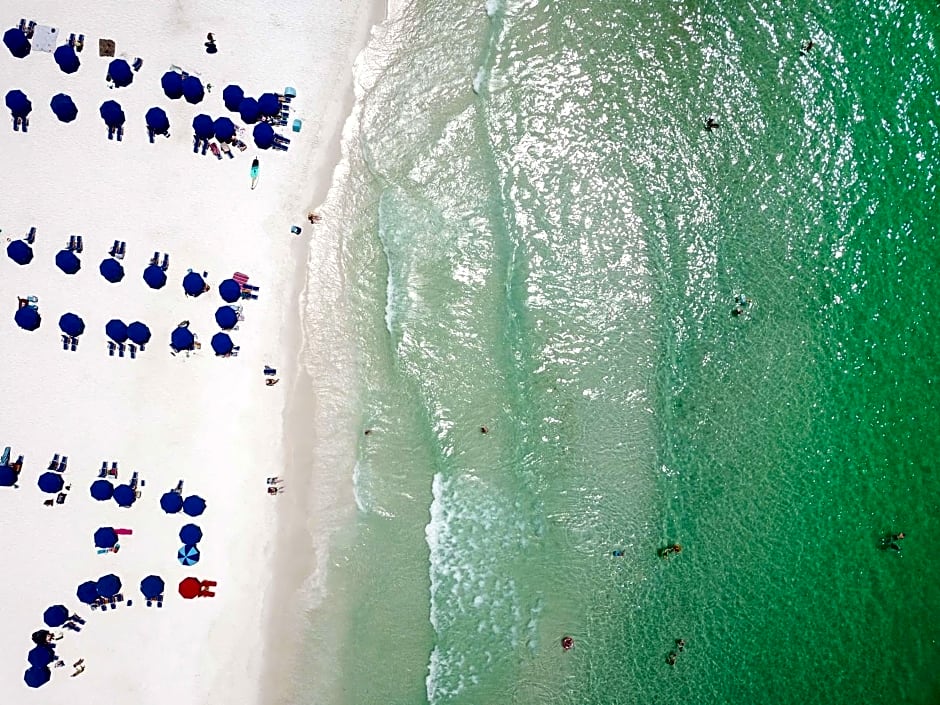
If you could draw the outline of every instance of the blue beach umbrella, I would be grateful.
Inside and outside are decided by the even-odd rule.
[[[148,327],[141,322],[136,321],[127,326],[127,334],[129,339],[138,345],[143,346],[147,344],[151,338],[151,333]]]
[[[44,472],[39,477],[37,483],[41,491],[48,494],[54,494],[60,492],[64,485],[64,481],[62,475],[56,472]]]
[[[118,343],[122,343],[126,341],[128,337],[127,332],[127,325],[118,319],[112,319],[106,324],[105,329],[106,335],[112,340]]]
[[[178,559],[181,564],[185,566],[191,566],[199,562],[200,554],[199,549],[193,545],[186,545],[179,549],[178,554]]]
[[[183,95],[183,79],[180,73],[173,71],[168,71],[161,77],[161,86],[166,96],[171,99],[180,99]]]
[[[59,326],[63,333],[70,336],[76,337],[81,335],[85,329],[85,325],[83,321],[78,315],[69,312],[62,315],[59,321]]]
[[[143,278],[150,288],[155,289],[160,289],[166,284],[167,280],[165,272],[158,265],[149,265],[144,271]]]
[[[218,357],[232,353],[234,346],[233,342],[228,334],[220,332],[215,334],[211,340],[211,346]]]
[[[108,74],[116,87],[124,87],[130,85],[133,80],[133,72],[129,64],[123,59],[114,59],[109,63],[108,70]]]
[[[170,491],[161,496],[160,503],[161,509],[168,514],[174,514],[179,512],[183,507],[183,499],[179,493]]]
[[[57,659],[52,646],[44,644],[36,646],[29,651],[27,659],[30,665],[36,667],[40,667],[47,666]]]
[[[195,338],[192,332],[188,328],[182,327],[178,327],[171,333],[171,347],[178,352],[180,351],[191,350],[195,348]]]
[[[120,507],[129,507],[133,505],[136,500],[136,491],[128,484],[122,484],[114,488],[113,494],[113,498]]]
[[[99,266],[99,270],[102,276],[108,281],[112,283],[119,283],[123,278],[125,273],[122,265],[118,260],[109,257],[103,260]]]
[[[197,104],[203,99],[205,92],[201,81],[197,77],[190,75],[183,79],[182,84],[182,91],[184,99],[191,104]]]
[[[111,100],[103,102],[98,112],[108,127],[122,127],[126,120],[125,115],[120,105],[116,101]]]
[[[233,303],[239,300],[241,296],[241,285],[234,279],[226,279],[221,282],[219,286],[219,292],[222,299],[228,303]]]
[[[65,94],[60,93],[53,96],[50,102],[50,106],[53,112],[60,121],[65,122],[72,122],[77,116],[77,108],[71,97]]]
[[[274,143],[274,138],[275,134],[272,126],[267,123],[258,123],[253,130],[253,136],[256,146],[262,149],[269,149]]]
[[[111,499],[113,495],[114,488],[111,482],[105,479],[100,479],[95,481],[94,481],[90,487],[90,494],[95,500],[104,501]]]
[[[185,293],[189,296],[197,297],[203,293],[204,293],[206,286],[205,281],[201,275],[195,272],[190,272],[183,278],[183,286]]]
[[[80,68],[80,61],[73,47],[67,43],[58,47],[54,52],[54,59],[56,63],[63,72],[69,74],[75,73]]]
[[[263,115],[271,117],[276,116],[280,113],[281,109],[280,102],[276,94],[269,92],[261,95],[258,101],[259,109]]]
[[[222,142],[228,142],[235,136],[235,125],[228,117],[220,117],[214,121],[214,132],[218,140]]]
[[[7,246],[7,254],[9,258],[18,264],[23,265],[29,264],[33,258],[33,251],[29,244],[23,240],[14,240]]]
[[[203,535],[201,528],[194,524],[190,523],[183,526],[180,531],[179,534],[180,541],[184,544],[191,545],[195,545],[202,539]]]
[[[91,604],[97,601],[98,597],[97,585],[95,581],[86,581],[79,585],[76,592],[76,595],[80,602],[84,604]]]
[[[112,527],[101,527],[94,532],[94,543],[96,547],[103,548],[113,548],[118,542],[118,535]]]
[[[24,676],[24,680],[27,685],[32,688],[36,688],[40,687],[49,681],[51,677],[51,672],[48,666],[40,667],[33,666],[26,670]]]
[[[198,114],[193,120],[192,124],[195,135],[200,139],[211,139],[214,135],[214,122],[210,116],[205,114]]]
[[[142,580],[140,584],[140,589],[145,598],[149,599],[153,599],[163,595],[165,588],[165,584],[162,578],[156,575],[149,575]]]
[[[215,314],[215,319],[218,325],[224,330],[231,330],[238,324],[238,314],[231,306],[225,305],[218,308]]]
[[[244,97],[244,92],[239,85],[232,84],[227,86],[222,92],[223,102],[227,110],[238,113],[240,104]]]
[[[247,124],[251,124],[256,122],[260,119],[261,115],[260,109],[257,101],[249,97],[247,98],[243,98],[239,105],[239,111],[241,119]]]
[[[53,605],[45,610],[43,616],[43,620],[46,625],[52,628],[58,627],[65,623],[69,617],[69,610],[63,605]]]
[[[191,495],[184,500],[183,507],[183,512],[189,516],[194,517],[201,515],[206,510],[206,501],[197,495]]]
[[[16,484],[17,476],[16,472],[9,465],[0,465],[0,486],[5,487],[11,487]]]
[[[67,250],[62,250],[57,253],[55,260],[56,266],[65,273],[71,275],[79,271],[81,267],[81,262],[74,252]]]
[[[11,90],[6,95],[5,101],[6,105],[11,111],[14,118],[21,118],[25,117],[31,112],[32,108],[31,102],[23,92],[19,90]]]
[[[120,578],[112,573],[99,578],[96,584],[97,591],[100,597],[110,598],[120,592],[122,585]]]
[[[39,328],[41,322],[41,318],[37,310],[31,307],[27,306],[17,310],[14,319],[16,323],[19,327],[29,331],[33,331]]]
[[[158,107],[154,107],[149,109],[145,115],[145,120],[147,127],[151,129],[155,134],[165,134],[169,129],[170,125],[169,120],[164,110]]]
[[[30,53],[31,45],[25,34],[17,28],[10,28],[4,33],[3,42],[7,47],[12,55],[17,58],[24,58]]]

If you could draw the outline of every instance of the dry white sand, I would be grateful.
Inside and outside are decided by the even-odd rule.
[[[58,28],[60,45],[72,31],[86,36],[80,71],[66,76],[43,51],[18,60],[0,46],[0,93],[21,88],[33,103],[28,134],[13,132],[8,110],[0,134],[0,242],[23,237],[31,226],[38,228],[32,264],[20,267],[0,252],[0,373],[5,397],[0,412],[0,445],[26,457],[18,489],[0,488],[0,547],[5,577],[0,586],[0,700],[19,703],[259,703],[278,688],[262,681],[264,659],[283,658],[266,626],[282,605],[265,604],[275,575],[274,547],[280,498],[267,495],[265,477],[285,474],[284,410],[296,354],[297,300],[307,237],[316,230],[303,220],[309,204],[326,191],[351,93],[351,65],[381,7],[374,1],[239,0],[197,3],[102,0],[86,4],[36,0],[17,8],[5,4],[4,30],[23,16]],[[278,128],[293,141],[288,152],[261,152],[252,144],[233,159],[193,155],[191,121],[198,113],[238,118],[223,107],[221,89],[234,81],[250,95],[296,87],[291,116],[305,120],[301,134]],[[44,608],[62,602],[88,620],[81,633],[66,631],[57,651],[66,664],[39,690],[23,683],[32,631],[41,628]],[[216,358],[211,351],[218,283],[238,270],[261,288],[259,300],[243,302],[245,319],[231,335],[241,351],[237,357]],[[189,518],[160,511],[159,497],[179,482],[208,501],[206,513],[194,520],[204,531],[199,565],[185,568],[177,562],[178,530]],[[121,482],[136,470],[145,484],[136,506],[126,509],[90,498],[89,488],[103,460],[119,462]],[[112,572],[123,578],[125,599],[135,604],[101,613],[79,604],[74,592],[79,583]],[[154,338],[134,359],[109,356],[104,326],[111,318],[147,323]],[[198,106],[164,97],[159,79],[170,66],[180,66],[213,86]],[[36,482],[55,453],[67,455],[70,490],[65,504],[47,508]],[[108,59],[97,56],[98,37],[114,39],[118,57],[145,61],[130,87],[109,89],[105,81]],[[115,239],[126,241],[125,280],[110,285],[97,270]],[[127,118],[122,142],[110,141],[97,110],[109,98],[121,103]],[[54,257],[73,234],[83,236],[82,270],[70,277],[55,267]],[[117,554],[97,554],[91,535],[100,525],[133,529]],[[20,329],[13,322],[18,296],[37,296],[43,325],[32,333]],[[170,356],[169,334],[185,318],[203,345],[192,355]],[[140,276],[155,250],[171,254],[166,288],[149,289]],[[178,596],[177,585],[187,575],[218,581],[217,597],[187,601]],[[62,350],[58,319],[71,310],[87,325],[76,352]],[[171,121],[171,139],[147,140],[143,114],[152,106],[164,107]],[[138,587],[142,577],[158,573],[168,584],[163,608],[147,607]],[[188,268],[207,273],[212,290],[198,298],[185,297],[180,283]],[[78,105],[78,120],[61,124],[49,109],[50,98],[63,91]],[[249,162],[259,156],[262,176],[257,190],[249,190]],[[278,367],[281,384],[265,388],[263,365]],[[207,32],[214,32],[219,52],[208,56],[203,46]],[[72,678],[72,663],[84,657],[86,670]],[[305,227],[300,239],[289,233],[294,223]]]

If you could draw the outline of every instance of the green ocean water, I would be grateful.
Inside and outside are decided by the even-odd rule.
[[[336,535],[325,603],[345,608],[310,616],[310,679],[299,678],[297,702],[436,704],[543,703],[940,703],[937,529],[937,265],[940,7],[931,2],[518,2],[481,4],[409,2],[374,40],[340,211],[346,225],[342,255],[358,348],[363,433],[352,478],[359,510],[355,524]],[[905,531],[902,553],[879,550],[881,536]],[[674,667],[665,663],[677,637],[687,642]],[[683,554],[663,561],[656,551],[677,541]],[[730,313],[742,293],[749,301],[740,317]]]

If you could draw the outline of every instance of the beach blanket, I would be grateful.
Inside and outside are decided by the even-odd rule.
[[[113,40],[99,38],[98,42],[99,44],[99,56],[104,57],[113,57],[115,53],[115,44]]]
[[[58,32],[56,28],[43,25],[39,25],[34,28],[34,32],[32,40],[32,49],[45,52],[51,52],[55,49]]]

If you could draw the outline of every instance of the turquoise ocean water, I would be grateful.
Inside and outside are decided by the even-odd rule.
[[[565,1],[413,1],[375,38],[344,186],[342,261],[358,354],[357,386],[364,429],[352,478],[358,509],[355,524],[334,536],[325,610],[310,613],[310,671],[295,702],[352,704],[907,703],[940,703],[937,426],[938,340],[936,335],[940,141],[940,9],[935,2],[768,2]],[[906,531],[902,554],[878,549],[881,535]],[[688,644],[673,668],[665,663],[677,637]],[[663,561],[656,550],[677,541],[683,554]],[[730,311],[741,293],[751,302],[737,318]],[[702,129],[707,116],[721,123],[712,133]]]

